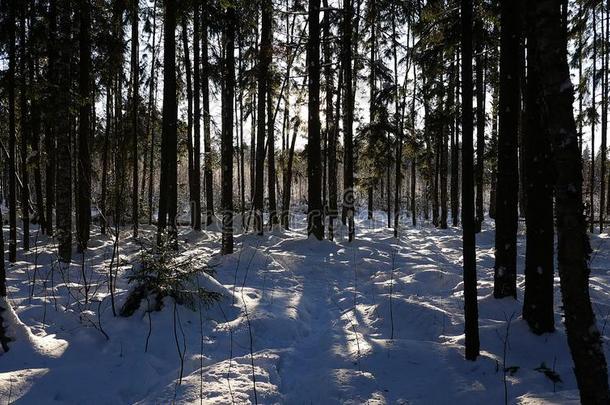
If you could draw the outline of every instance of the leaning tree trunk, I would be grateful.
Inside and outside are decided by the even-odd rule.
[[[555,184],[558,241],[558,263],[567,337],[574,364],[574,369],[582,404],[610,404],[610,396],[606,361],[589,294],[589,273],[588,260],[591,249],[586,231],[586,222],[583,214],[582,177],[582,164],[575,121],[573,114],[573,90],[567,58],[567,34],[561,20],[559,0],[540,0],[530,5],[534,8],[533,33],[538,40],[535,65],[540,82],[540,91],[542,103],[541,127],[547,128],[552,144],[557,178]]]
[[[472,80],[472,17],[473,9],[472,0],[461,0],[462,42],[462,158],[462,213],[463,235],[463,258],[465,314],[465,356],[467,360],[475,361],[479,354],[478,310],[477,295],[475,229],[473,166],[473,128],[472,95],[473,91]]]
[[[226,9],[223,33],[224,56],[223,65],[222,110],[221,162],[221,205],[223,213],[222,222],[222,239],[221,254],[229,254],[233,253],[233,117],[233,101],[235,89],[235,60],[234,56],[235,38],[236,10],[233,5],[228,5]]]
[[[498,157],[497,180],[495,250],[494,281],[494,298],[512,297],[516,298],[517,294],[516,275],[516,250],[518,219],[518,209],[517,202],[519,178],[518,170],[517,137],[519,128],[520,96],[520,24],[521,19],[519,1],[502,0],[500,4],[502,29],[501,35],[499,112]]]

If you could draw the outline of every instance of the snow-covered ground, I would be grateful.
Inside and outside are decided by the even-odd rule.
[[[114,317],[106,283],[113,243],[96,232],[86,256],[77,255],[69,271],[57,266],[52,242],[39,236],[33,249],[8,268],[9,297],[14,313],[8,313],[11,335],[16,337],[8,353],[0,355],[0,397],[2,403],[42,404],[165,404],[169,403],[352,404],[504,404],[505,388],[509,403],[537,404],[578,403],[576,385],[561,319],[560,295],[556,292],[556,333],[535,337],[520,318],[522,290],[518,301],[493,299],[493,230],[489,223],[477,237],[480,327],[482,355],[475,363],[463,360],[463,309],[460,229],[438,230],[428,226],[403,228],[399,239],[392,238],[392,230],[383,227],[383,213],[378,213],[377,222],[359,221],[356,241],[349,244],[341,234],[337,242],[306,240],[301,216],[294,231],[266,233],[263,237],[244,235],[236,236],[236,254],[219,257],[220,234],[213,231],[196,233],[185,228],[180,230],[180,248],[195,255],[200,266],[213,265],[218,283],[202,273],[200,283],[225,295],[219,303],[198,312],[166,300],[161,312],[148,312],[146,303],[130,318]],[[595,309],[608,351],[609,328],[605,327],[610,309],[610,262],[607,235],[594,236],[591,284]],[[127,229],[120,243],[121,276],[139,259],[140,243],[131,238]],[[120,276],[116,286],[117,311],[131,286]],[[524,237],[519,237],[520,274],[523,266]],[[152,238],[155,229],[144,227],[144,238]],[[83,274],[89,287],[85,301]],[[561,382],[552,382],[552,375],[560,376]],[[180,354],[184,359],[182,380]]]

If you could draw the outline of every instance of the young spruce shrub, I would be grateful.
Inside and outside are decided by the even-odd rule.
[[[177,304],[185,306],[193,310],[197,309],[200,300],[206,308],[221,299],[222,295],[217,292],[209,291],[200,287],[198,278],[201,272],[214,276],[214,269],[206,264],[202,266],[195,264],[196,255],[185,255],[176,249],[177,242],[165,231],[161,236],[160,242],[142,250],[140,262],[133,266],[131,274],[127,277],[128,283],[134,285],[120,311],[120,315],[126,317],[130,316],[139,308],[141,301],[149,297],[153,298],[153,310],[160,311],[163,306],[163,298],[168,297],[173,298]]]

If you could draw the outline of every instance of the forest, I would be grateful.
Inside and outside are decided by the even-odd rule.
[[[610,177],[607,166],[610,59],[610,0],[0,0],[0,402],[10,404],[610,404],[607,358],[610,353]]]

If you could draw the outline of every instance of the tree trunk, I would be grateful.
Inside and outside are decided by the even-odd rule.
[[[110,82],[107,86],[106,97],[106,124],[103,144],[102,149],[102,166],[101,181],[100,212],[100,230],[102,235],[106,235],[107,221],[107,216],[108,214],[106,209],[107,193],[108,163],[108,152],[110,140],[110,136],[112,115],[112,105],[111,86]]]
[[[412,159],[411,164],[411,203],[412,225],[413,227],[417,226],[416,193],[416,184],[417,162],[417,153],[415,152]],[[412,141],[415,146],[417,141],[415,137],[416,107],[416,99],[415,95],[417,90],[417,68],[415,64],[413,66],[413,91],[411,103],[411,126],[413,133],[413,137]],[[413,47],[415,44],[415,36],[413,36]]]
[[[525,287],[523,307],[523,316],[533,333],[540,334],[554,331],[553,289],[554,285],[554,241],[553,192],[554,174],[552,169],[551,140],[540,121],[542,111],[540,93],[540,78],[535,67],[538,52],[537,37],[532,29],[535,25],[533,12],[526,12],[528,21],[527,54],[527,77],[526,134],[524,138],[523,151],[525,155],[525,190],[528,197],[525,213],[526,228]]]
[[[201,162],[200,158],[201,152],[200,138],[201,132],[200,127],[201,115],[200,92],[201,94],[200,47],[201,36],[200,31],[200,21],[199,4],[194,3],[193,36],[193,61],[194,65],[193,69],[194,81],[193,79],[194,89],[194,109],[193,114],[194,126],[193,165],[193,176],[192,183],[193,189],[191,206],[193,213],[193,228],[197,231],[201,230]]]
[[[192,72],[188,42],[188,29],[186,17],[184,15],[181,22],[182,28],[182,38],[184,53],[184,67],[186,75],[187,114],[187,151],[188,173],[189,194],[190,218],[191,227],[194,227],[195,215],[193,202],[194,200],[194,178],[193,169],[194,165],[193,158],[193,95]]]
[[[235,60],[234,56],[235,40],[236,11],[233,5],[228,5],[226,8],[223,32],[223,47],[224,51],[223,70],[222,103],[221,173],[221,192],[222,222],[222,239],[221,254],[225,255],[233,253],[233,117],[233,103],[235,83]]]
[[[264,176],[265,144],[266,108],[266,104],[269,81],[269,66],[271,62],[272,54],[272,2],[269,0],[264,0],[261,5],[262,24],[261,27],[261,42],[259,52],[259,64],[257,73],[258,79],[257,130],[256,155],[256,161],[255,168],[256,172],[254,200],[255,220],[255,229],[259,235],[263,235],[263,220]]]
[[[46,233],[46,223],[42,184],[41,161],[42,161],[40,145],[41,121],[41,108],[40,99],[34,97],[31,101],[31,121],[32,125],[31,138],[31,146],[34,157],[34,180],[36,200],[36,217],[41,229],[42,233]],[[38,82],[39,78],[38,60],[35,64],[30,58],[30,83]]]
[[[177,111],[176,88],[176,42],[175,38],[176,22],[176,0],[165,0],[164,42],[163,107],[161,158],[161,170],[159,191],[161,190],[159,202],[158,233],[158,242],[161,242],[161,235],[169,225],[169,235],[176,244],[177,230],[176,226],[177,202]]]
[[[516,250],[518,219],[518,187],[519,183],[517,143],[517,137],[519,130],[520,98],[520,37],[521,27],[520,2],[509,0],[501,0],[501,26],[500,80],[497,187],[494,281],[494,298],[517,297],[516,272]]]
[[[476,213],[475,230],[477,233],[481,231],[481,227],[484,220],[483,196],[484,192],[484,166],[485,144],[485,90],[483,52],[484,52],[483,39],[483,35],[482,16],[476,16],[474,28],[475,32],[476,50],[475,54],[476,70],[475,74],[476,80],[476,100],[477,104],[476,113],[476,127],[477,131],[476,146],[476,163],[475,172],[476,194]]]
[[[493,72],[493,78],[489,81],[493,82],[492,99],[491,139],[489,145],[491,161],[490,197],[489,214],[490,218],[495,219],[496,217],[497,195],[497,166],[498,144],[498,135],[499,95],[498,72],[495,68]],[[520,164],[519,180],[520,178],[519,199],[521,205],[522,188],[524,169]],[[519,162],[523,161],[521,154],[523,154],[524,148],[522,141],[520,144],[520,151]],[[523,138],[522,131],[521,129],[520,133],[520,137]]]
[[[599,219],[600,235],[603,231],[606,211],[606,172],[607,150],[607,132],[608,122],[607,118],[608,110],[608,62],[608,44],[606,41],[602,41],[602,83],[602,94],[601,99],[602,103],[601,128],[601,142],[600,155],[601,159],[600,166],[600,206]],[[609,22],[604,17],[604,9],[602,6],[601,31],[602,38],[607,36],[604,30],[608,31]]]
[[[308,235],[313,234],[318,240],[322,240],[324,236],[324,227],[322,221],[321,176],[320,117],[319,118],[320,102],[320,26],[319,20],[320,0],[309,0],[308,8],[309,22],[309,36],[307,44],[308,90],[308,134],[307,157],[308,187]]]
[[[9,8],[8,39],[8,51],[9,63],[7,75],[8,91],[9,138],[9,151],[8,162],[9,188],[8,192],[9,206],[9,226],[10,230],[9,239],[9,261],[13,263],[16,262],[16,242],[17,238],[16,221],[16,182],[15,151],[16,135],[15,112],[15,76],[16,52],[15,37],[16,15],[16,2],[10,2]]]
[[[71,12],[69,2],[61,2],[58,12],[59,18],[59,62],[58,87],[55,97],[57,101],[56,119],[57,151],[56,218],[57,226],[58,252],[60,261],[67,263],[71,262],[72,245],[72,158],[71,154],[70,113],[71,100],[70,91],[71,39],[72,26],[71,21]]]
[[[239,142],[240,146],[239,151],[239,158],[240,164],[238,171],[240,174],[240,198],[241,224],[242,230],[246,230],[245,223],[245,212],[246,208],[245,195],[245,156],[244,149],[245,151],[244,142],[244,107],[243,103],[244,95],[244,87],[240,85],[239,104]],[[244,69],[243,67],[242,40],[241,36],[238,45],[239,50],[238,53],[238,70],[239,74],[238,83],[243,83],[243,79]]]
[[[268,83],[267,100],[267,129],[268,141],[267,146],[268,158],[267,169],[268,167],[267,183],[269,210],[269,226],[272,230],[279,222],[277,212],[276,182],[275,147],[275,140],[274,121],[271,91],[271,82]]]
[[[285,171],[285,180],[283,189],[282,208],[282,225],[287,231],[290,227],[290,217],[289,212],[292,190],[293,165],[295,149],[295,144],[300,124],[300,120],[297,116],[295,119],[293,134],[288,153],[288,159]]]
[[[30,120],[28,116],[28,94],[26,84],[26,60],[28,57],[26,38],[26,14],[27,2],[23,0],[20,6],[21,21],[20,28],[20,45],[21,49],[20,62],[20,114],[21,140],[20,150],[21,164],[21,200],[20,202],[23,228],[23,251],[29,251],[29,182],[28,166],[27,162],[28,158],[28,147],[30,132]]]
[[[472,84],[472,19],[473,9],[472,0],[461,0],[462,44],[462,174],[462,213],[463,235],[463,253],[465,332],[465,356],[467,360],[475,361],[479,354],[479,345],[477,289],[476,262],[475,227],[473,168],[473,143]]]
[[[458,77],[459,65],[456,66],[454,57],[452,57],[450,70],[451,74],[450,84],[448,90],[448,110],[450,113],[451,122],[450,141],[450,184],[450,209],[453,227],[458,225],[459,205],[459,187],[458,183],[459,179],[459,164],[458,137],[458,119],[459,115],[457,109],[456,102],[457,90],[459,83]]]
[[[131,72],[132,86],[132,117],[132,135],[131,139],[132,155],[132,205],[133,237],[138,237],[139,221],[139,198],[138,187],[139,183],[138,136],[138,116],[139,94],[139,0],[134,0],[132,6],[131,54],[132,74]]]
[[[354,223],[355,209],[354,178],[353,141],[354,100],[352,68],[352,18],[354,13],[353,9],[352,0],[344,0],[343,9],[343,39],[341,60],[344,77],[343,85],[344,89],[343,116],[344,146],[344,178],[343,201],[343,222],[348,224],[348,237],[349,241],[353,241],[355,234]]]
[[[79,120],[78,145],[78,198],[77,204],[79,216],[77,235],[77,248],[80,253],[86,249],[90,235],[91,207],[91,163],[89,150],[90,128],[90,116],[92,104],[92,99],[90,90],[91,76],[90,70],[91,60],[91,51],[89,30],[91,22],[90,16],[89,3],[87,0],[80,0],[80,56],[79,67],[80,71],[79,88],[79,92],[81,98]]]
[[[152,189],[154,174],[155,137],[155,124],[154,119],[156,116],[156,91],[157,87],[156,74],[157,54],[156,37],[157,23],[156,25],[157,11],[157,0],[154,0],[153,4],[152,25],[152,55],[150,76],[149,89],[148,112],[146,128],[146,136],[150,139],[148,147],[149,151],[149,170],[150,172],[148,182],[149,189],[148,202],[148,224],[152,225],[153,207],[153,202]],[[145,158],[144,163],[142,181],[142,195],[144,195],[145,187],[147,163]]]
[[[568,341],[574,363],[574,369],[582,404],[605,404],[610,403],[606,360],[589,295],[589,273],[588,261],[591,250],[586,230],[586,222],[583,214],[582,183],[582,164],[578,146],[578,138],[573,113],[573,91],[567,59],[567,34],[563,25],[557,0],[539,0],[531,5],[534,9],[534,34],[538,39],[538,51],[535,65],[540,79],[542,99],[542,127],[548,129],[553,148],[556,174],[555,188],[558,242],[558,265]]]
[[[398,238],[398,231],[400,215],[400,197],[402,177],[402,159],[403,137],[404,126],[403,124],[404,114],[400,114],[400,107],[398,75],[397,35],[396,28],[396,9],[394,5],[392,19],[392,36],[394,40],[392,42],[392,50],[394,66],[395,104],[395,121],[397,130],[396,137],[397,146],[396,148],[395,171],[394,207],[394,237]],[[407,35],[407,45],[409,42],[409,38]],[[407,82],[409,80],[405,80],[405,87]]]
[[[205,225],[208,226],[212,224],[214,213],[214,209],[213,176],[211,162],[212,155],[211,144],[211,128],[210,105],[209,82],[209,60],[208,51],[209,47],[208,24],[209,13],[206,1],[202,8],[201,30],[202,40],[202,60],[201,81],[204,134],[204,188],[206,199],[206,218]]]
[[[595,180],[595,126],[597,118],[596,109],[596,100],[597,80],[596,76],[597,68],[597,22],[595,6],[597,5],[597,2],[592,2],[593,7],[592,12],[593,16],[592,20],[593,28],[592,60],[593,68],[591,102],[591,109],[593,112],[593,119],[591,119],[591,156],[590,173],[589,206],[589,229],[592,234],[594,231],[595,213],[594,202]]]
[[[448,113],[446,105],[445,107],[441,107],[441,112],[443,116],[442,123],[439,129],[440,135],[439,167],[440,171],[439,175],[440,177],[440,224],[439,223],[441,229],[447,229],[448,226],[447,221],[448,217],[447,190],[448,164],[447,165],[448,157],[448,150],[447,152],[448,144],[447,135],[449,128],[448,120],[452,119]]]

